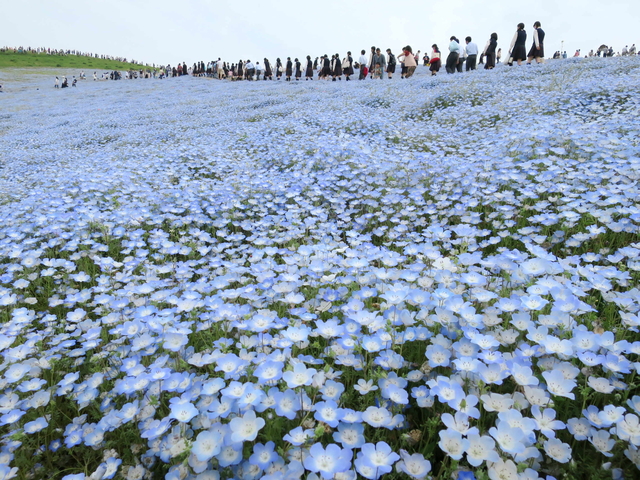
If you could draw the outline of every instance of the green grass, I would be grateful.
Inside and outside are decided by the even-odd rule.
[[[143,66],[136,64],[123,62],[112,60],[106,60],[89,57],[72,55],[49,55],[44,53],[38,54],[34,53],[0,52],[0,69],[7,68],[28,68],[32,67],[47,68],[71,68],[88,70],[92,69],[105,70],[128,70],[132,69],[139,70]]]

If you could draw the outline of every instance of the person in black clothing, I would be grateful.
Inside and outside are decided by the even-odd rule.
[[[323,66],[321,72],[321,78],[326,78],[331,75],[331,62],[328,56],[328,55],[325,54],[323,58],[322,63]]]
[[[314,62],[311,61],[311,58],[309,54],[306,58],[307,61],[305,69],[305,74],[306,80],[313,80],[314,68]],[[316,58],[315,64],[317,67],[317,60]]]
[[[63,77],[63,79],[62,83],[61,88],[67,88],[68,86],[68,82],[66,77]]]
[[[535,57],[536,63],[544,63],[544,44],[545,32],[542,30],[540,21],[536,21],[533,26],[534,30],[534,41],[530,51],[528,55],[527,62],[530,65]]]
[[[392,49],[387,49],[386,52],[388,56],[387,66],[386,71],[388,74],[388,78],[391,79],[395,70],[397,61],[391,50]]]
[[[339,54],[335,54],[334,56],[333,75],[333,81],[337,79],[341,80],[342,74],[343,74],[342,63]]]
[[[527,35],[524,29],[525,27],[524,23],[518,23],[517,30],[511,43],[509,65],[513,65],[515,61],[519,65],[521,65],[523,60],[526,60],[527,57],[526,52],[526,41]]]
[[[293,65],[291,60],[290,57],[287,57],[286,70],[285,74],[286,76],[286,81],[291,81],[291,77],[293,72]]]
[[[354,74],[353,63],[353,59],[349,50],[343,62],[343,72],[346,78],[346,82],[350,80],[350,76]]]
[[[188,70],[186,64],[186,62],[183,62],[183,71],[182,75],[188,75]]]
[[[490,39],[485,48],[483,55],[486,59],[485,69],[493,69],[496,64],[496,50],[498,37],[497,33],[492,33]]]
[[[298,58],[295,58],[294,62],[295,64],[295,75],[296,81],[299,81],[302,75],[302,72],[301,63]]]
[[[264,80],[268,80],[266,79],[272,80],[273,74],[271,66],[269,60],[266,58],[264,58],[264,69],[265,67],[264,76]]]

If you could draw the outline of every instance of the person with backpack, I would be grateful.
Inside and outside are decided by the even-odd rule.
[[[391,50],[392,49],[387,49],[386,52],[388,56],[387,65],[386,71],[388,75],[388,79],[392,79],[393,73],[395,72],[396,62],[396,58],[393,54]]]

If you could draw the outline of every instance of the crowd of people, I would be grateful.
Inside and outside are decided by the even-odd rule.
[[[427,67],[432,75],[436,75],[443,66],[447,74],[476,70],[480,65],[489,70],[495,68],[502,60],[502,49],[498,47],[498,34],[493,32],[481,50],[469,35],[462,42],[455,36],[451,36],[446,58],[436,43],[432,45],[430,51],[421,57],[421,51],[414,52],[410,45],[402,47],[396,56],[389,47],[385,50],[372,46],[369,52],[362,50],[356,59],[349,50],[344,57],[337,53],[330,56],[325,54],[314,59],[309,55],[302,59],[288,57],[283,61],[278,57],[274,63],[265,57],[262,62],[253,62],[249,59],[231,63],[218,59],[207,62],[199,61],[188,67],[186,62],[144,69],[126,71],[123,75],[117,71],[102,73],[100,77],[94,71],[93,80],[110,80],[148,78],[165,78],[187,76],[208,77],[235,80],[277,80],[294,81],[320,79],[338,81],[343,77],[349,82],[358,70],[358,80],[371,79],[392,79],[398,69],[402,80],[412,77],[420,61]],[[527,51],[527,34],[524,23],[519,23],[509,46],[506,64],[510,65],[535,62],[545,63],[545,34],[540,21],[533,23],[531,48]],[[613,47],[604,45],[590,52],[588,56],[610,57],[615,55]],[[625,46],[618,55],[626,56],[638,54],[634,43],[631,47]],[[567,52],[555,51],[553,59],[567,58]],[[36,53],[58,54],[56,50],[36,49]],[[62,54],[84,54],[72,50]],[[68,85],[67,79],[63,77],[62,88]],[[100,58],[119,59],[116,57],[100,56]],[[581,57],[578,49],[573,57]],[[83,71],[79,79],[86,79]],[[55,86],[58,87],[59,80],[57,76]],[[75,76],[72,85],[76,84]]]
[[[448,74],[474,70],[481,64],[486,69],[493,69],[501,59],[501,51],[498,47],[498,35],[492,32],[482,51],[471,37],[467,36],[463,42],[453,35],[450,39],[446,60],[442,59],[442,52],[436,43],[432,45],[430,53],[420,57],[420,50],[414,53],[412,47],[408,45],[401,48],[400,53],[396,55],[388,47],[385,51],[372,45],[369,53],[362,49],[357,60],[349,50],[344,57],[337,53],[330,56],[326,54],[312,59],[310,55],[303,59],[287,57],[284,61],[277,57],[275,63],[264,57],[263,63],[241,60],[236,63],[223,62],[220,58],[206,63],[201,61],[188,68],[185,62],[176,66],[167,65],[159,67],[158,74],[159,78],[176,77],[187,75],[213,77],[219,79],[244,80],[279,80],[283,78],[287,81],[313,80],[315,78],[336,81],[344,76],[346,81],[350,81],[356,70],[359,70],[358,79],[391,79],[398,69],[401,79],[410,78],[414,73],[421,59],[433,75],[437,74],[445,61],[445,69]],[[509,64],[535,61],[541,64],[544,60],[544,44],[545,34],[539,21],[534,23],[533,44],[528,54],[525,45],[527,37],[523,24],[519,24],[509,49],[510,57]]]

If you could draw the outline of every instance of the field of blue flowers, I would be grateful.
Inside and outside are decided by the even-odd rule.
[[[0,478],[104,479],[119,478],[315,480],[368,478],[532,480],[536,479],[637,478],[640,474],[640,289],[640,61],[636,58],[580,60],[432,78],[423,70],[410,80],[351,82],[224,82],[191,78],[80,83],[78,88],[54,91],[49,77],[31,77],[2,94],[0,116]]]

